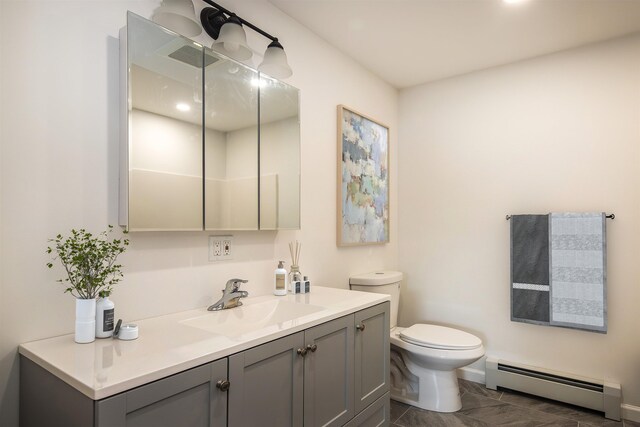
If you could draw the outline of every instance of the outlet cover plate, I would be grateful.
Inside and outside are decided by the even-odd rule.
[[[233,241],[233,235],[210,235],[209,238],[209,244],[208,257],[210,262],[224,261],[233,259],[234,250]]]

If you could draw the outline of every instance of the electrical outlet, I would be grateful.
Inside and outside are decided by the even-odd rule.
[[[225,260],[229,260],[233,259],[233,253],[232,249],[233,245],[233,236],[221,236],[223,237],[222,244],[222,258]]]
[[[228,260],[232,259],[233,251],[232,252],[233,242],[233,236],[229,235],[223,236],[209,236],[209,261],[219,261]]]

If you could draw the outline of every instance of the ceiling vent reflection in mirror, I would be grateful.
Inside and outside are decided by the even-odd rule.
[[[187,64],[197,68],[202,68],[202,50],[196,48],[188,45],[184,45],[168,55],[169,57]],[[204,62],[205,61],[204,67],[208,66],[218,61],[218,59],[209,54],[205,54]]]

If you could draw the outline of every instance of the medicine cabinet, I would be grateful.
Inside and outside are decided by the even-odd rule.
[[[276,80],[130,12],[125,26],[120,33],[121,61],[121,87],[120,224],[131,231],[260,230],[298,229],[300,225],[300,157],[299,90],[283,82]]]

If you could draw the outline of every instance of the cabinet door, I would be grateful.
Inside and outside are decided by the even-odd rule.
[[[122,65],[121,96],[122,108],[120,192],[120,224],[132,231],[180,231],[203,230],[203,147],[202,70],[203,48],[189,40],[130,12],[127,16],[127,28],[122,33],[121,45]]]
[[[375,401],[389,390],[390,337],[390,321],[389,317],[390,307],[389,301],[355,313],[355,323],[356,327],[355,338],[355,411],[357,414]]]
[[[303,355],[299,354],[298,350],[302,351],[304,343],[304,332],[300,332],[236,354],[229,357],[229,427],[246,427],[251,426],[272,427],[303,426]]]
[[[96,427],[172,427],[176,426],[191,427],[214,427],[226,425],[226,392],[215,386],[218,381],[227,379],[227,358],[189,370],[118,395],[96,402]]]
[[[353,364],[354,360],[354,318],[352,314],[312,328],[305,331],[305,343],[307,351],[304,362],[304,427],[329,426],[341,426],[354,416],[353,382],[354,378]]]

